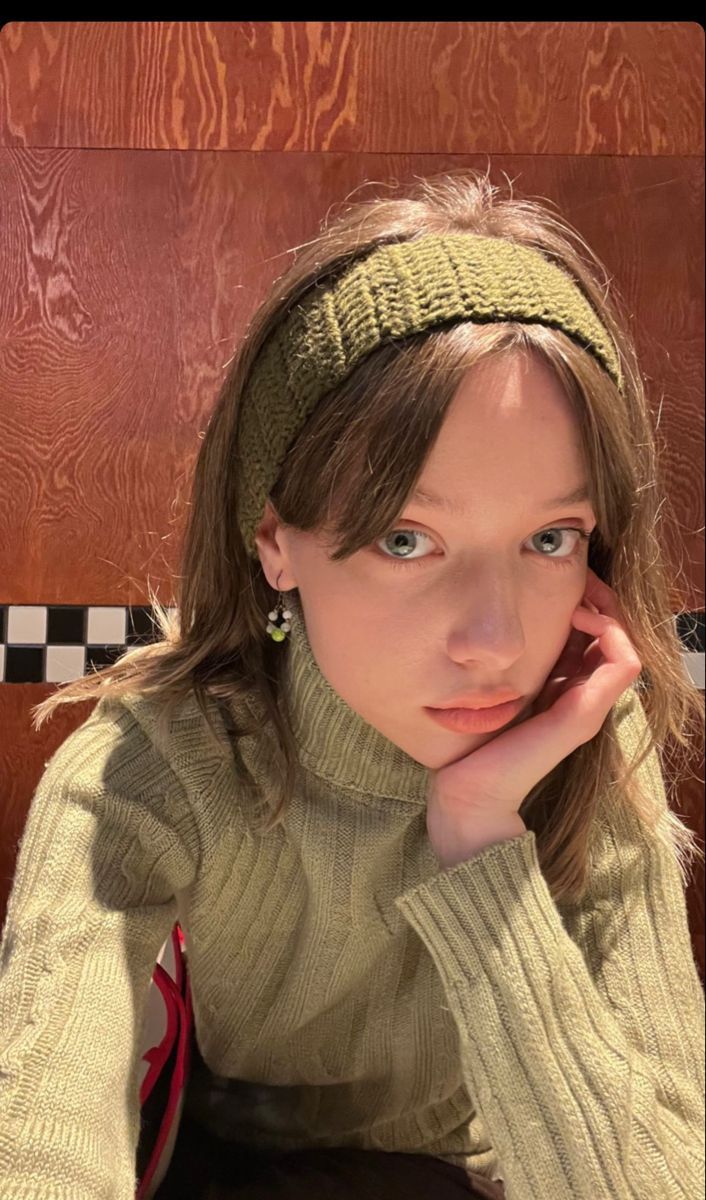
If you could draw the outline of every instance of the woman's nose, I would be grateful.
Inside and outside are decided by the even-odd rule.
[[[451,651],[453,656],[463,660],[492,661],[498,668],[510,666],[526,651],[526,632],[524,628],[521,608],[515,588],[496,582],[484,587],[476,582],[459,605],[458,612],[451,624]]]

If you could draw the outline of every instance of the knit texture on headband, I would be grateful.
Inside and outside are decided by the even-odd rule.
[[[250,556],[258,560],[255,534],[288,449],[316,405],[329,390],[343,381],[360,361],[379,346],[448,323],[516,320],[559,328],[593,355],[622,391],[622,372],[613,340],[575,281],[537,250],[499,238],[462,234],[436,234],[379,246],[327,280],[313,285],[281,320],[260,349],[245,386],[239,418],[237,500],[239,526]]]

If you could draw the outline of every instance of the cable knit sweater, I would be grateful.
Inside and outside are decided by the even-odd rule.
[[[430,772],[361,719],[326,682],[313,657],[298,601],[287,596],[294,614],[285,681],[303,768],[283,824],[263,836],[252,827],[275,769],[267,729],[232,746],[219,706],[212,703],[220,740],[215,746],[193,697],[172,720],[168,746],[154,745],[155,700],[135,694],[116,703],[103,700],[49,760],[33,797],[19,851],[0,954],[0,1196],[5,1200],[134,1200],[139,1129],[138,1070],[140,1036],[154,962],[176,919],[184,930],[197,1040],[215,1090],[201,1104],[215,1131],[255,1146],[277,1149],[343,1146],[434,1154],[504,1183],[507,1200],[693,1200],[704,1194],[704,995],[692,953],[683,887],[676,857],[619,805],[612,817],[596,822],[589,891],[581,905],[555,905],[538,863],[534,831],[493,846],[448,870],[440,870],[425,833],[425,795]],[[618,703],[618,737],[629,755],[645,726],[644,708],[631,687]],[[654,750],[640,769],[641,782],[666,807],[663,779]]]

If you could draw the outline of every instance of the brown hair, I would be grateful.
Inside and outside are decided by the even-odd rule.
[[[684,882],[691,857],[702,856],[694,834],[670,808],[665,819],[632,780],[645,758],[671,737],[688,756],[692,738],[702,735],[701,694],[685,671],[674,616],[684,601],[669,588],[679,571],[664,559],[657,537],[658,524],[671,516],[659,467],[656,439],[627,323],[609,294],[605,269],[571,225],[535,200],[506,196],[477,171],[463,170],[415,180],[402,194],[355,201],[322,222],[318,236],[306,243],[256,312],[222,385],[196,464],[173,615],[150,593],[162,636],[159,641],[129,649],[112,665],[65,685],[34,709],[36,730],[58,704],[139,692],[159,697],[158,737],[165,736],[174,712],[192,691],[213,735],[206,695],[227,704],[236,739],[269,724],[281,762],[281,791],[268,799],[267,830],[281,817],[297,778],[297,750],[279,690],[287,643],[273,643],[264,628],[276,598],[259,563],[249,558],[237,525],[234,471],[238,411],[249,368],[264,339],[285,312],[312,284],[377,244],[442,231],[501,237],[536,248],[575,278],[616,342],[625,381],[623,396],[593,357],[561,331],[534,323],[464,323],[423,333],[377,349],[319,403],[292,446],[269,498],[283,523],[303,531],[332,531],[333,561],[346,558],[388,533],[415,485],[464,373],[487,356],[517,350],[537,354],[555,370],[575,410],[593,489],[592,502],[598,523],[589,547],[589,566],[614,589],[643,669],[637,683],[650,728],[631,767],[622,760],[611,711],[598,734],[563,760],[526,798],[520,811],[527,827],[535,830],[540,864],[555,900],[579,901],[586,885],[590,833],[602,802],[629,804],[649,829],[675,848]]]

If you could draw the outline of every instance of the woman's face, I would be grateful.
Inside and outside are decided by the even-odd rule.
[[[587,484],[575,419],[560,383],[541,359],[515,354],[474,367],[462,380],[417,485],[458,507],[454,513],[415,499],[406,504],[387,535],[341,563],[328,559],[320,536],[282,527],[269,503],[256,541],[269,582],[283,591],[297,587],[313,654],[324,677],[353,710],[422,765],[436,771],[503,733],[458,733],[441,728],[424,709],[442,706],[463,693],[509,689],[527,700],[512,725],[526,718],[573,628],[569,618],[583,596],[587,577],[588,545],[573,529],[593,530],[596,520],[589,502],[549,503]]]

